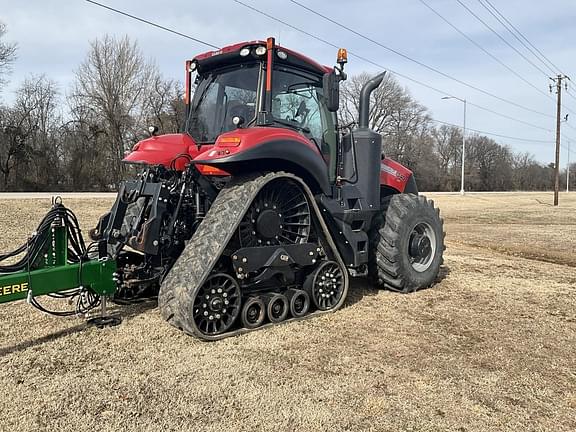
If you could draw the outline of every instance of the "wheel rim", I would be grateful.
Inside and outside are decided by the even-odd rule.
[[[310,210],[307,199],[299,186],[292,181],[271,181],[260,191],[241,222],[239,228],[239,238],[241,247],[249,247],[288,244],[298,244],[307,242],[310,232]]]
[[[194,301],[193,314],[194,321],[198,330],[206,335],[217,335],[226,331],[233,325],[240,311],[241,296],[239,284],[229,275],[222,273],[218,273],[208,277],[208,278],[199,290]]]
[[[328,310],[334,308],[339,302],[342,296],[344,285],[344,279],[340,265],[333,261],[329,261],[322,264],[315,272],[311,292],[312,298],[316,307],[321,310]]]
[[[410,235],[408,247],[408,251],[410,262],[414,270],[418,272],[423,272],[430,268],[436,253],[436,246],[437,242],[436,235],[430,224],[426,222],[419,222],[413,229]]]

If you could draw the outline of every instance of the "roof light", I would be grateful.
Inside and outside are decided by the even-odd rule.
[[[245,57],[249,55],[250,51],[250,49],[246,47],[245,47],[241,49],[239,54],[240,54],[241,57]]]
[[[285,60],[287,59],[287,53],[283,51],[277,51],[277,55],[280,59]]]
[[[190,72],[194,72],[197,68],[198,65],[196,61],[194,61],[190,63],[189,70]]]
[[[264,46],[258,46],[255,50],[255,54],[259,56],[261,56],[265,54],[266,52],[266,47]]]

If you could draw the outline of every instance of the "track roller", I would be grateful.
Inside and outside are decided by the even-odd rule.
[[[298,318],[304,316],[308,311],[310,307],[310,298],[307,292],[303,290],[290,289],[286,291],[286,296],[289,302],[289,306],[290,312],[293,317]]]
[[[267,315],[271,323],[278,323],[286,319],[289,311],[289,305],[288,300],[285,296],[281,294],[272,293],[263,295],[266,305]]]
[[[259,297],[249,297],[245,302],[242,308],[241,315],[241,325],[248,329],[253,329],[259,327],[264,321],[266,314],[266,307],[263,300]]]
[[[325,261],[312,273],[308,277],[305,283],[305,286],[310,295],[315,306],[322,311],[326,311],[331,309],[338,305],[344,292],[344,280],[343,269],[336,261]]]

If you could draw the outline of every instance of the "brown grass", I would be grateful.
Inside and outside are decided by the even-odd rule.
[[[125,319],[120,327],[102,330],[84,327],[83,320],[46,317],[22,302],[0,306],[0,407],[0,430],[13,431],[49,430],[76,431],[179,430],[380,431],[576,431],[576,266],[574,255],[576,228],[576,194],[561,197],[561,208],[548,207],[548,194],[494,194],[462,196],[433,195],[445,215],[448,247],[442,281],[431,289],[407,296],[373,290],[361,281],[355,283],[346,307],[335,314],[264,330],[214,343],[202,343],[182,334],[163,322],[153,304],[119,308]],[[48,206],[35,201],[1,202],[0,251],[26,238]],[[76,211],[88,228],[111,203],[105,200],[69,200],[65,203]]]

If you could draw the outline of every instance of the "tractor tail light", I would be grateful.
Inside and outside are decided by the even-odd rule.
[[[202,175],[210,176],[228,176],[231,175],[227,172],[221,169],[209,165],[197,164],[196,166],[198,170]]]

